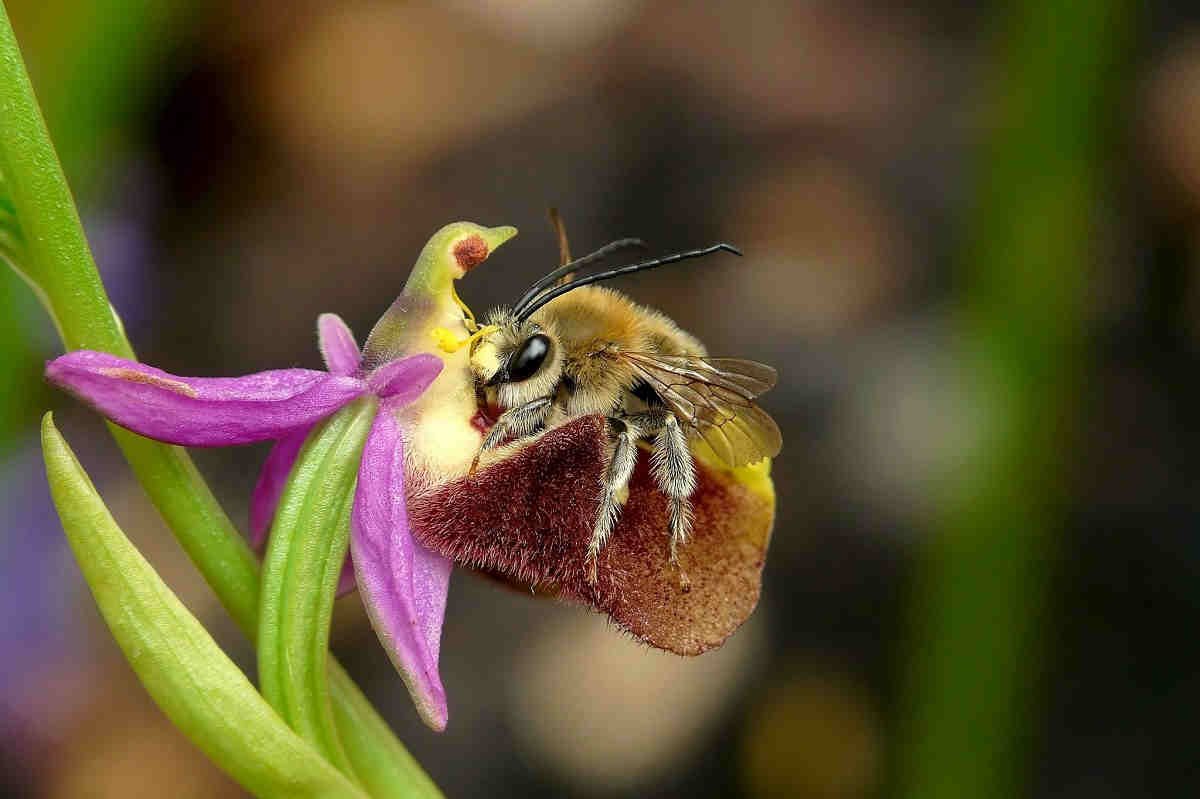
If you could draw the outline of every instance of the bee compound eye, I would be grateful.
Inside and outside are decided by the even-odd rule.
[[[521,382],[533,376],[541,367],[550,351],[550,340],[545,334],[536,334],[525,341],[514,354],[509,362],[507,372],[507,378],[509,382]]]

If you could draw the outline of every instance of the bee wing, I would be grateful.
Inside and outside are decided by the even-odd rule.
[[[782,445],[782,436],[775,421],[754,403],[754,399],[774,386],[777,380],[776,370],[763,364],[743,359],[664,355],[638,352],[625,352],[620,354],[650,386],[689,431],[705,440],[717,455],[730,466],[741,466],[777,455]]]

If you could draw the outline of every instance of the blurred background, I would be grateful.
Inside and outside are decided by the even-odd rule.
[[[622,236],[642,236],[660,253],[730,240],[747,253],[632,277],[619,286],[700,336],[713,352],[776,364],[782,380],[763,403],[784,429],[785,447],[774,468],[780,506],[758,613],[723,649],[688,661],[631,644],[594,614],[505,591],[462,571],[453,580],[441,653],[452,721],[442,736],[423,728],[353,595],[338,604],[334,648],[448,796],[888,797],[893,796],[1177,797],[1200,790],[1192,733],[1200,692],[1200,501],[1200,10],[1169,2],[1096,2],[1071,18],[1068,4],[829,2],[682,3],[665,0],[342,2],[127,0],[8,0],[7,5],[107,285],[141,358],[177,374],[228,375],[290,365],[317,367],[315,316],[337,311],[362,338],[398,291],[427,236],[449,220],[518,225],[522,233],[460,286],[475,311],[509,300],[558,261],[546,206],[560,207],[577,253]],[[0,794],[32,797],[241,796],[171,725],[139,686],[97,615],[48,501],[35,433],[41,412],[51,406],[124,528],[241,665],[254,656],[158,519],[96,418],[41,385],[41,363],[58,353],[54,331],[19,280],[0,273],[0,706]],[[195,453],[234,520],[243,520],[263,447]]]

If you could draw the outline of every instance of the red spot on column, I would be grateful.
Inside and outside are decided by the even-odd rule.
[[[488,257],[489,251],[487,244],[480,235],[474,234],[461,240],[455,244],[453,251],[454,256],[459,266],[465,274]]]

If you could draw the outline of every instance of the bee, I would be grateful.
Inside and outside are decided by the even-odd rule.
[[[617,252],[644,245],[637,239],[621,239],[573,261],[560,228],[560,247],[566,262],[533,284],[514,305],[489,311],[473,339],[469,363],[482,402],[502,410],[483,442],[471,470],[484,452],[585,415],[602,414],[607,418],[611,452],[602,479],[602,498],[586,557],[589,581],[596,583],[596,559],[616,525],[636,462],[639,441],[650,444],[652,478],[667,500],[671,561],[678,566],[678,548],[688,539],[692,523],[691,498],[698,480],[690,443],[701,438],[726,465],[737,468],[778,454],[783,440],[776,422],[753,401],[777,383],[774,368],[750,360],[709,357],[704,345],[661,312],[634,302],[623,294],[595,283],[722,251],[742,254],[728,243],[675,254],[577,278],[574,273]]]

